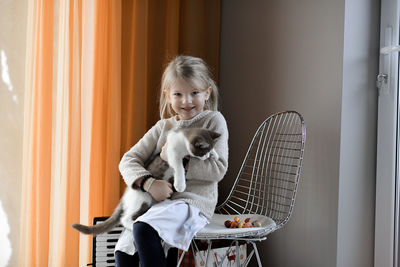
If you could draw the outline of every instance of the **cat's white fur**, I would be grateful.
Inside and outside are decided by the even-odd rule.
[[[187,155],[204,160],[208,158],[212,155],[216,156],[217,154],[213,148],[209,153],[202,157],[198,157],[192,154],[189,142],[182,132],[173,130],[171,130],[167,136],[167,141],[166,152],[169,168],[165,173],[163,179],[167,179],[173,176],[174,178],[174,186],[177,192],[182,192],[186,189],[185,171],[181,160]],[[141,191],[129,188],[125,192],[121,201],[123,206],[124,212],[123,216],[121,218],[122,225],[126,228],[132,230],[133,225],[132,214],[135,214],[141,207],[142,203],[145,203],[151,206],[155,201],[149,194]]]
[[[151,206],[155,201],[150,195],[150,194],[137,190],[129,188],[128,187],[125,191],[124,195],[122,197],[121,201],[124,212],[121,218],[121,224],[126,228],[130,230],[133,230],[133,225],[132,214],[134,214],[140,209],[142,204],[145,203]]]
[[[193,157],[197,157],[191,153],[190,144],[189,142],[182,132],[171,131],[167,137],[167,149],[166,151],[168,163],[170,165],[170,169],[174,170],[174,186],[177,192],[183,192],[186,187],[185,172],[184,168],[182,164],[182,160],[187,154]],[[202,157],[198,157],[199,159],[204,160],[210,156],[210,152]],[[209,148],[210,144],[204,144]]]

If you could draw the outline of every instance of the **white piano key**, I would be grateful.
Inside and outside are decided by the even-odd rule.
[[[96,263],[96,267],[108,267],[115,266],[115,263],[100,262],[98,263]]]
[[[114,246],[118,243],[116,242],[96,242],[96,246],[101,247],[107,247]]]
[[[107,241],[107,239],[118,239],[120,235],[121,234],[115,234],[111,235],[106,235],[98,236],[96,237],[96,241]]]
[[[97,256],[104,257],[114,257],[114,250],[110,251],[96,251],[96,258]]]
[[[107,260],[114,260],[114,256],[110,257],[98,257],[96,254],[96,263],[99,262],[107,262]]]
[[[96,243],[99,244],[104,244],[111,243],[116,244],[118,240],[117,238],[114,238],[110,239],[106,241],[97,241],[96,239]]]
[[[98,251],[103,252],[107,252],[112,251],[113,253],[114,249],[115,248],[100,247],[99,246],[96,250],[96,253]]]

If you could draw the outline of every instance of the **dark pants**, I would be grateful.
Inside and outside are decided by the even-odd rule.
[[[139,266],[139,258],[142,267],[153,266],[161,266],[159,267],[168,266],[176,266],[177,262],[178,250],[174,248],[169,249],[167,259],[165,256],[158,233],[149,225],[145,223],[141,222],[136,222],[133,227],[133,232],[135,244],[138,252],[132,256],[127,254],[120,251],[115,252],[116,267],[133,266]]]

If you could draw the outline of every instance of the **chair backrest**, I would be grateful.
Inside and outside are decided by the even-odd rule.
[[[225,201],[217,208],[216,212],[224,214],[257,214],[267,216],[273,219],[276,223],[278,228],[282,227],[288,220],[291,214],[293,209],[302,162],[306,135],[306,131],[304,121],[301,115],[294,111],[285,111],[273,115],[266,119],[259,127],[254,136],[234,184],[230,193]]]

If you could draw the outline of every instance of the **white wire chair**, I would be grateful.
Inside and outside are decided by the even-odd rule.
[[[269,234],[283,227],[288,221],[293,210],[302,162],[306,136],[306,130],[304,121],[301,115],[294,111],[285,111],[270,116],[260,125],[254,136],[233,186],[230,193],[225,201],[217,207],[210,224],[200,231],[195,237],[191,244],[192,251],[200,254],[195,240],[207,241],[208,245],[206,256],[201,261],[209,266],[211,251],[213,241],[222,239],[229,240],[230,245],[225,257],[235,248],[236,255],[239,255],[239,241],[251,244],[252,249],[243,265],[247,266],[251,258],[255,253],[259,267],[262,266],[260,257],[255,242],[265,240]],[[247,228],[227,228],[223,225],[225,220],[231,220],[238,215],[242,220],[248,217],[261,221],[261,227]],[[224,258],[219,260],[213,255],[214,266],[221,266]],[[178,266],[180,266],[184,252],[179,259]],[[237,266],[239,266],[239,259],[236,259]]]

